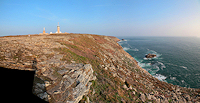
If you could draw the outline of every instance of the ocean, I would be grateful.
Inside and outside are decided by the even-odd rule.
[[[124,50],[130,54],[136,60],[140,66],[146,70],[153,76],[157,78],[162,81],[163,81],[184,87],[193,88],[200,88],[200,38],[194,37],[117,37],[120,39],[124,39],[124,41],[119,41],[118,43],[122,46]],[[158,55],[154,58],[150,59],[145,58],[145,55],[149,53],[155,54]]]

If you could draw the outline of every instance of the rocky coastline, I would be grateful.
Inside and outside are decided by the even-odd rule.
[[[120,41],[118,38],[110,36],[95,35],[89,34],[69,34],[62,34],[40,35],[32,35],[0,37],[0,67],[12,69],[31,71],[35,71],[32,93],[47,102],[56,103],[62,102],[73,103],[81,103],[88,102],[86,103],[107,102],[133,102],[166,103],[196,103],[200,102],[200,89],[186,88],[160,81],[152,76],[144,69],[140,67],[134,59],[126,52],[123,49],[117,42]]]

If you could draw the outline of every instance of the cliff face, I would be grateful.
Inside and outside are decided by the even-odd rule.
[[[156,102],[172,102],[172,101],[181,103],[190,101],[195,102],[200,101],[200,90],[198,89],[185,88],[163,82],[153,77],[145,70],[137,65],[137,62],[126,52],[122,48],[117,42],[120,40],[114,37],[85,34],[56,34],[54,35],[37,35],[13,37],[1,37],[0,40],[0,66],[6,68],[25,70],[36,70],[33,86],[33,93],[39,97],[49,102],[85,102],[83,101],[92,102]]]

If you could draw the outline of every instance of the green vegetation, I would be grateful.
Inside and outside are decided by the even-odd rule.
[[[68,47],[75,49],[79,49],[80,50],[77,46],[70,44],[63,43],[61,42],[62,45],[66,45]]]
[[[77,62],[78,63],[87,63],[88,59],[88,58],[78,55],[75,53],[66,48],[57,48],[53,49],[56,50],[63,54],[65,54],[65,55],[62,60],[63,61],[68,61],[70,63],[72,60]]]

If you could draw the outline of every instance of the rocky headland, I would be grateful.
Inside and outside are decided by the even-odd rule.
[[[124,102],[132,103],[136,102],[163,103],[196,103],[200,102],[200,89],[188,88],[170,84],[159,80],[155,78],[137,64],[137,62],[126,52],[123,49],[118,43],[119,39],[115,37],[98,35],[84,34],[52,34],[50,35],[29,35],[0,37],[0,67],[11,69],[35,71],[35,73],[32,91],[39,98],[43,99],[48,102],[54,103],[63,102],[71,103],[98,102]]]

